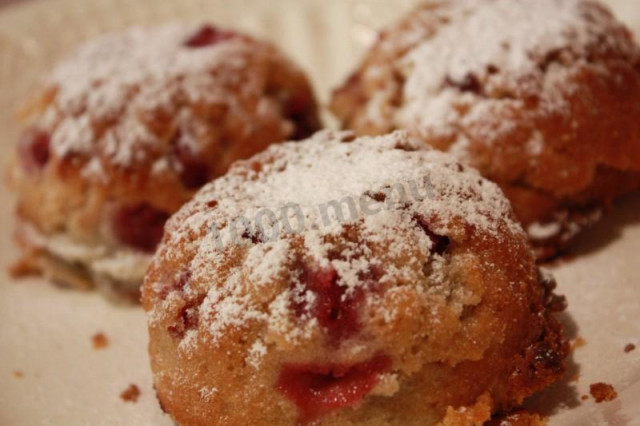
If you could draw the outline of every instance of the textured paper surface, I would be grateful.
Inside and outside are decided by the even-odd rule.
[[[145,319],[140,308],[113,306],[96,294],[61,290],[36,279],[14,282],[0,274],[0,425],[114,425],[169,425],[173,424],[160,410],[154,396],[146,351],[147,341]],[[5,8],[0,12],[0,156],[5,171],[17,133],[12,112],[47,69],[69,49],[95,34],[135,24],[152,24],[174,20],[205,21],[235,27],[276,42],[309,72],[323,101],[327,100],[329,89],[340,82],[375,35],[375,30],[404,12],[416,0],[186,0],[174,1],[152,0],[39,0]],[[577,374],[578,380],[559,383],[530,403],[550,416],[550,425],[640,425],[640,284],[637,268],[640,260],[640,195],[622,200],[608,217],[580,241],[577,258],[554,268],[560,291],[568,296],[570,308],[563,318],[569,337],[582,337],[587,343],[576,350],[570,364],[570,377]],[[11,241],[13,199],[4,186],[0,191],[0,266],[4,272],[17,253]],[[618,16],[640,33],[640,3],[636,0],[610,0],[611,5]],[[580,397],[588,393],[589,384],[601,381],[613,384],[620,395],[614,402],[595,404],[592,398],[583,402]],[[137,403],[122,401],[119,396],[132,382],[140,388],[141,395]],[[91,337],[99,331],[109,338],[109,345],[101,350],[93,350]],[[624,348],[629,342],[639,346],[638,350],[625,354]]]

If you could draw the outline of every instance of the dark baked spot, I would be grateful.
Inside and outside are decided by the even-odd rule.
[[[468,73],[460,80],[456,80],[450,76],[447,76],[445,81],[448,86],[456,88],[462,92],[468,92],[473,93],[477,95],[481,95],[485,92],[482,84],[476,74],[472,73]]]
[[[544,369],[549,369],[551,370],[559,367],[562,365],[562,361],[564,357],[563,354],[559,354],[557,350],[556,350],[545,342],[544,343],[536,347],[535,353],[533,358],[535,363],[544,367]]]
[[[625,353],[629,353],[635,350],[637,345],[630,343],[624,347],[624,351]]]
[[[552,291],[557,287],[557,283],[553,275],[543,273],[539,268],[538,275],[539,282],[543,288],[545,293],[544,305],[552,312],[562,312],[568,307],[568,303],[566,297],[562,295],[557,295]]]
[[[491,75],[499,73],[500,69],[496,66],[492,64],[488,64],[490,65],[487,65],[487,72],[490,76]]]
[[[450,244],[450,239],[446,236],[439,235],[435,233],[430,229],[428,221],[422,216],[416,215],[414,219],[418,225],[422,230],[430,239],[432,243],[431,252],[441,255],[446,251]]]
[[[384,192],[380,191],[367,191],[366,190],[365,195],[374,200],[378,202],[382,202],[386,201],[386,195]]]
[[[264,237],[262,233],[258,231],[255,231],[245,230],[242,235],[242,238],[246,240],[250,240],[253,244],[256,244],[264,242]]]

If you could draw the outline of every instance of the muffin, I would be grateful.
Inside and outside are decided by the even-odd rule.
[[[514,219],[509,203],[498,187],[444,153],[428,149],[404,132],[356,139],[352,133],[324,131],[307,141],[270,146],[265,152],[235,164],[226,175],[207,185],[168,222],[165,235],[143,284],[143,306],[148,314],[151,362],[158,399],[166,412],[180,425],[232,424],[237,425],[263,424],[384,425],[480,424],[495,413],[508,411],[561,376],[567,349],[553,311],[562,308],[562,299],[552,295],[553,279],[539,272],[524,232]]]
[[[469,1],[455,0],[428,2],[382,33],[359,67],[343,85],[334,92],[331,108],[344,127],[366,135],[382,134],[395,129],[406,129],[426,143],[454,155],[461,161],[476,168],[503,189],[536,249],[539,259],[550,258],[566,247],[583,229],[595,223],[615,198],[638,188],[640,184],[640,51],[629,30],[617,21],[605,7],[595,1],[575,0],[495,0]]]
[[[100,37],[84,45],[54,69],[46,79],[38,96],[24,108],[24,131],[17,147],[11,181],[18,197],[16,238],[24,253],[23,260],[14,268],[17,273],[39,272],[57,282],[83,288],[95,285],[139,297],[139,288],[155,247],[161,238],[165,221],[206,182],[225,173],[233,161],[251,156],[273,143],[307,136],[319,126],[315,100],[309,83],[303,72],[273,46],[244,35],[210,26],[167,25],[149,29],[137,28]]]

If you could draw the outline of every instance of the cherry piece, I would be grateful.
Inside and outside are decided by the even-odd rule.
[[[25,170],[29,172],[35,172],[44,168],[48,162],[50,157],[50,137],[48,133],[34,128],[31,128],[23,133],[19,141],[18,148],[18,152],[21,163]]]
[[[354,288],[352,292],[347,295],[347,287],[339,285],[337,272],[332,267],[311,270],[305,266],[300,279],[306,289],[314,293],[315,297],[312,306],[308,307],[306,302],[294,303],[293,309],[299,317],[307,310],[311,315],[317,319],[321,326],[326,327],[331,343],[336,346],[343,340],[357,333],[361,327],[358,316],[358,308],[364,296],[363,289],[359,287]],[[296,300],[305,300],[302,296]]]
[[[450,239],[446,236],[442,236],[435,233],[429,228],[429,223],[424,218],[420,216],[416,216],[415,219],[418,224],[423,231],[430,239],[432,243],[431,251],[441,255],[445,252],[448,247],[450,243]]]
[[[391,368],[391,361],[389,357],[381,355],[364,362],[350,366],[337,364],[311,364],[307,365],[297,364],[287,364],[283,365],[277,384],[277,390],[298,406],[304,423],[341,408],[356,405],[378,384],[379,376]]]
[[[117,211],[113,218],[113,230],[118,239],[125,244],[129,246],[152,254],[162,238],[165,222],[169,219],[169,214],[146,203],[138,203],[131,205],[123,206]]]
[[[204,24],[198,30],[183,42],[184,46],[192,48],[198,48],[210,46],[234,37],[233,33],[226,31],[222,31],[208,24]]]

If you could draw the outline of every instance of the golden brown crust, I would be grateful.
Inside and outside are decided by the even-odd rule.
[[[363,134],[379,134],[398,128],[408,129],[434,147],[456,154],[465,162],[479,169],[484,176],[500,184],[513,203],[515,212],[525,228],[545,226],[547,231],[532,239],[541,258],[549,257],[564,247],[579,231],[594,221],[594,215],[583,212],[605,209],[618,195],[640,188],[640,120],[640,51],[629,30],[617,22],[605,8],[594,1],[548,0],[545,4],[488,0],[474,6],[464,6],[464,2],[434,2],[417,9],[411,15],[383,32],[380,39],[348,81],[334,92],[331,108],[345,127]],[[440,35],[457,24],[459,35],[449,38],[450,48],[437,56],[443,62],[457,50],[463,52],[477,40],[486,41],[482,48],[476,47],[468,65],[450,62],[440,87],[417,102],[421,107],[411,106],[418,86],[410,86],[418,76],[439,76],[439,63],[419,62],[419,50],[443,48]],[[491,50],[502,40],[505,50],[530,49],[519,53],[528,55],[530,63],[511,64]],[[481,15],[493,6],[502,13],[504,19],[512,19],[509,30],[496,16]],[[487,34],[473,34],[472,25],[482,28],[495,28]],[[413,109],[433,118],[408,119]],[[519,31],[530,33],[529,39],[519,39]],[[580,35],[565,40],[562,32]]]

